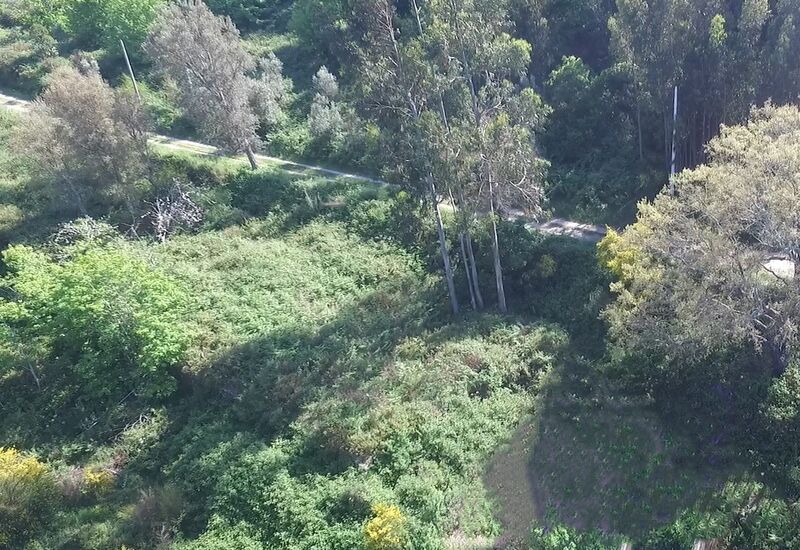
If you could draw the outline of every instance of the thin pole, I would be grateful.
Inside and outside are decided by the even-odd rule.
[[[135,77],[129,57],[124,43],[122,39],[120,39],[120,42],[126,63],[129,74],[131,78],[137,99],[141,102],[141,97],[139,91],[138,85]]]
[[[671,154],[670,177],[670,193],[674,196],[676,192],[674,179],[676,172],[676,133],[677,123],[678,101],[678,88],[677,84],[674,88],[673,111],[673,122],[672,135]]]

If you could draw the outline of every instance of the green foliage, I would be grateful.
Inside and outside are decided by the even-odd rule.
[[[774,550],[797,547],[800,543],[800,507],[797,502],[788,501],[766,494],[756,483],[755,487],[746,485],[730,487],[724,495],[725,501],[723,508],[729,521],[725,538],[728,545],[733,548],[746,548],[756,550]]]
[[[42,253],[26,247],[17,246],[7,250],[3,257],[8,271],[3,284],[13,298],[2,302],[2,320],[18,341],[35,342],[43,357],[65,366],[83,384],[82,399],[103,401],[120,397],[120,392],[134,392],[143,396],[163,397],[174,391],[175,383],[169,370],[180,363],[188,343],[188,334],[183,328],[180,312],[187,299],[178,285],[122,250],[107,248],[77,250],[63,263],[54,263]]]
[[[569,330],[579,345],[587,345],[597,351],[604,336],[604,327],[598,317],[607,300],[608,275],[597,265],[596,250],[590,245],[570,238],[546,236],[534,233],[518,223],[501,223],[498,228],[500,241],[503,245],[502,261],[510,308],[521,313],[526,313],[561,325]],[[487,228],[483,228],[477,236],[476,259],[482,274],[492,273],[491,243]],[[485,276],[481,281],[484,286],[484,296],[488,299],[492,298],[491,281]]]
[[[573,209],[581,217],[616,223],[619,209],[627,203],[641,196],[643,190],[636,161],[634,122],[629,111],[621,106],[630,101],[629,82],[625,75],[612,68],[596,76],[580,58],[566,56],[548,77],[546,96],[553,109],[541,139],[549,157],[553,163],[553,176],[551,180],[551,198],[560,210]]]
[[[27,171],[0,146],[0,230],[3,245],[25,238],[33,245],[6,250],[0,312],[0,439],[41,451],[83,477],[85,491],[51,521],[51,508],[0,522],[17,530],[6,546],[41,533],[31,548],[175,547],[188,550],[280,548],[436,548],[461,542],[488,545],[502,531],[481,477],[487,460],[532,410],[540,415],[529,473],[542,509],[528,546],[537,550],[618,548],[620,540],[567,526],[540,529],[552,520],[629,533],[670,520],[635,543],[645,549],[689,548],[695,537],[720,537],[730,548],[779,549],[798,546],[796,498],[800,489],[798,375],[793,286],[766,279],[758,227],[783,228],[770,253],[794,238],[792,183],[794,114],[767,108],[748,129],[730,129],[709,149],[702,148],[722,123],[738,122],[752,103],[768,97],[794,100],[800,80],[800,12],[794,2],[576,1],[421,2],[418,21],[409,2],[374,3],[349,0],[208,0],[210,8],[237,21],[250,54],[275,52],[298,83],[289,114],[270,129],[267,151],[377,173],[382,169],[409,187],[406,191],[285,172],[278,166],[239,172],[237,163],[170,154],[161,155],[136,196],[150,202],[176,180],[189,187],[206,214],[199,234],[181,236],[159,245],[142,240],[124,244],[107,225],[76,222],[37,248],[66,213],[63,204],[45,205]],[[452,322],[442,311],[442,282],[429,274],[440,267],[432,225],[417,189],[432,164],[440,195],[493,170],[500,176],[533,174],[516,163],[545,155],[552,163],[548,190],[555,210],[613,223],[626,220],[636,200],[652,194],[665,180],[672,88],[682,86],[677,136],[679,165],[696,166],[710,153],[719,165],[677,178],[682,195],[642,207],[642,222],[622,234],[611,232],[598,249],[568,239],[533,236],[522,224],[500,223],[498,230],[512,319],[476,314]],[[125,38],[140,77],[143,105],[162,131],[190,133],[170,82],[158,82],[136,53],[160,0],[24,0],[0,8],[0,81],[33,95],[60,58],[74,48],[105,48],[104,73],[121,74],[118,39]],[[782,336],[751,347],[752,326],[725,324],[720,302],[731,296],[766,296],[768,320],[785,313]],[[782,494],[749,483],[728,487],[710,507],[700,497],[736,463],[750,460]],[[311,76],[323,62],[340,78],[341,92],[311,124]],[[484,295],[492,307],[492,233],[486,219],[471,225]],[[602,310],[612,276],[618,299],[605,316],[617,337],[604,370],[581,356],[599,359],[606,347]],[[757,273],[734,292],[723,292],[737,266],[725,262],[744,250]],[[693,241],[684,231],[707,219],[743,221],[719,237],[708,223]],[[542,389],[566,372],[570,378],[562,392],[543,404]],[[458,240],[447,231],[460,285],[465,269]],[[473,132],[473,101],[487,111],[485,133]],[[766,350],[787,369],[765,374]],[[699,253],[676,257],[678,234]],[[743,320],[755,309],[726,302]],[[403,115],[422,105],[422,117]],[[765,174],[778,183],[765,191]],[[481,90],[473,99],[467,82]]]
[[[699,539],[711,539],[719,535],[721,530],[718,524],[719,519],[709,512],[702,512],[692,509],[687,509],[671,524],[653,530],[645,536],[642,540],[637,542],[636,546],[646,550],[679,550],[690,547]]]
[[[795,360],[781,376],[772,382],[763,409],[763,429],[761,449],[760,465],[773,475],[789,494],[795,497],[800,496],[800,438],[798,430],[800,423],[800,368]]]
[[[712,47],[719,49],[723,47],[728,37],[725,27],[726,23],[724,15],[717,14],[712,18],[709,30],[709,41]]]
[[[298,0],[292,9],[291,29],[309,49],[321,58],[320,62],[336,72],[339,67],[343,67],[346,61],[351,60],[348,50],[348,33],[353,31],[345,21],[348,4],[345,0]]]
[[[17,6],[17,12],[12,14],[23,23],[31,27],[40,27],[49,31],[55,29],[65,27],[67,18],[66,15],[69,4],[71,0],[21,0]]]
[[[294,423],[290,439],[267,446],[244,437],[225,437],[231,428],[217,424],[206,429],[191,428],[174,443],[182,455],[168,473],[194,492],[197,498],[208,498],[213,516],[203,540],[223,539],[227,527],[242,522],[250,526],[247,532],[268,547],[292,547],[359,548],[363,543],[365,525],[374,518],[372,504],[397,502],[407,517],[403,527],[411,548],[437,548],[443,535],[457,526],[469,535],[495,532],[478,480],[481,465],[498,442],[506,437],[530,401],[519,389],[537,389],[539,379],[558,362],[565,343],[564,335],[549,326],[532,330],[491,319],[468,330],[471,336],[458,335],[452,327],[400,342],[395,352],[370,351],[371,362],[379,358],[388,366],[359,385],[353,378],[357,372],[338,379],[343,388],[327,390],[316,384],[318,397]],[[314,344],[335,354],[336,333],[331,333]],[[361,359],[349,350],[346,369],[357,368]],[[311,365],[331,360],[318,353]],[[301,364],[309,360],[299,357],[292,361]],[[376,306],[366,306],[362,318]]]
[[[180,542],[176,543],[171,547],[177,550],[262,550],[263,546],[256,537],[251,534],[252,529],[244,525],[238,525],[230,526],[226,525],[216,529],[210,530],[197,539],[190,542]]]
[[[179,135],[186,134],[190,127],[187,121],[183,118],[183,114],[177,105],[176,92],[173,85],[167,84],[160,88],[151,85],[146,82],[138,82],[139,93],[145,110],[158,131],[167,133],[171,135]],[[132,82],[126,75],[119,86],[128,93],[134,93]]]
[[[702,362],[744,369],[740,376],[752,380],[753,389],[785,370],[792,356],[795,337],[793,312],[798,305],[797,286],[791,275],[781,275],[768,267],[767,261],[777,250],[793,258],[793,247],[785,244],[794,214],[784,206],[795,201],[795,191],[784,184],[785,179],[771,170],[773,165],[789,171],[797,161],[791,144],[799,138],[800,114],[795,107],[755,109],[747,126],[728,128],[709,145],[710,164],[681,174],[676,181],[679,191],[674,197],[664,191],[652,204],[641,204],[638,221],[626,230],[620,243],[607,243],[611,258],[607,263],[622,277],[614,287],[617,297],[606,315],[619,348],[670,364],[651,373],[666,379],[690,364],[699,380],[706,377]],[[743,205],[761,210],[764,221],[754,224]]]
[[[725,548],[768,550],[796,547],[800,540],[798,528],[798,503],[779,498],[771,491],[759,483],[745,479],[730,483],[717,493],[710,505],[689,508],[672,524],[655,530],[635,545],[646,550],[678,550],[690,546],[697,539],[716,540]]]
[[[147,34],[150,25],[154,19],[159,6],[163,4],[163,0],[66,0],[66,27],[72,38],[84,48],[92,49],[102,47],[122,55],[119,39],[123,39],[130,52],[137,52]]]
[[[528,546],[529,550],[615,550],[619,548],[619,543],[613,542],[605,535],[594,532],[583,532],[563,526],[558,526],[546,532],[540,529],[534,529]]]
[[[0,28],[0,78],[6,91],[13,91],[25,96],[34,96],[44,87],[47,75],[57,66],[65,61],[57,57],[57,44],[55,40],[43,26],[36,25],[26,30],[15,28]]]

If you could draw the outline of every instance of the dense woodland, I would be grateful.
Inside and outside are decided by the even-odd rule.
[[[715,540],[719,549],[800,550],[800,108],[800,0],[4,0],[0,0],[0,93],[34,100],[28,109],[0,113],[0,550],[491,549],[546,550],[689,549],[697,539]],[[556,216],[609,225],[600,243],[534,231],[529,223]],[[189,138],[219,147],[215,156],[180,151],[155,135]],[[277,161],[262,154],[356,174],[348,177]]]

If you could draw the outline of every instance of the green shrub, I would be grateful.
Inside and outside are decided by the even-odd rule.
[[[196,540],[188,542],[177,542],[170,547],[175,550],[263,550],[264,547],[256,536],[252,534],[253,529],[243,524],[237,525],[224,525],[212,526],[209,530]]]
[[[173,184],[175,180],[191,182],[196,188],[213,188],[225,185],[227,179],[237,172],[241,166],[233,161],[228,161],[185,153],[170,152],[159,154],[156,158],[156,180],[161,187],[168,187]]]
[[[605,335],[604,325],[599,316],[608,299],[609,276],[598,264],[595,246],[568,237],[548,236],[532,232],[522,224],[504,222],[498,226],[505,287],[510,309],[551,322],[558,323],[570,332],[577,346],[601,348]],[[496,294],[494,287],[492,249],[489,232],[484,223],[476,237],[476,258],[484,298],[491,302]]]
[[[732,514],[730,532],[725,538],[729,548],[756,550],[776,550],[791,549],[800,547],[800,504],[775,497],[758,500],[755,506],[749,509],[747,503],[741,502],[734,512],[738,514],[738,518]]]
[[[772,382],[763,409],[763,430],[760,430],[759,446],[760,452],[759,463],[781,482],[790,494],[795,497],[800,496],[800,361],[794,360],[780,377]]]
[[[105,401],[130,391],[142,396],[162,397],[172,392],[176,383],[169,370],[179,364],[188,345],[188,337],[180,317],[187,298],[182,289],[168,278],[121,250],[112,248],[89,248],[84,251],[78,250],[73,257],[61,264],[51,261],[42,253],[24,246],[13,246],[2,255],[9,271],[2,283],[15,299],[5,299],[0,306],[0,319],[23,339],[41,343],[52,361],[60,363],[83,383],[82,394],[85,399]]]
[[[672,524],[655,529],[649,533],[639,542],[635,546],[644,550],[682,550],[686,548],[691,548],[696,540],[718,534],[708,527],[713,523],[709,513],[701,513],[695,510],[690,509],[683,511],[680,515]]]
[[[122,54],[119,39],[125,40],[127,49],[133,54],[137,52],[143,41],[160,5],[164,0],[67,0],[66,5],[66,27],[70,35],[80,46],[91,49],[102,47]]]
[[[230,16],[240,29],[261,29],[265,27],[281,29],[285,27],[293,4],[290,0],[208,0],[207,4],[215,13]]]
[[[237,172],[228,184],[231,195],[231,205],[254,215],[263,215],[276,208],[291,209],[305,206],[306,196],[303,186],[293,180],[280,170],[268,167],[255,171],[243,169]]]
[[[398,244],[408,250],[417,250],[424,231],[424,216],[420,211],[420,205],[413,197],[404,191],[400,191],[387,198],[379,198],[368,200],[354,200],[349,203],[345,214],[347,218],[346,223],[353,231],[367,239],[381,240]]]
[[[41,91],[50,72],[60,63],[65,61],[57,58],[56,42],[43,26],[33,26],[26,30],[0,28],[0,80],[5,88],[19,92],[27,96],[35,96]]]
[[[145,109],[158,132],[164,132],[170,135],[185,135],[190,133],[191,127],[188,121],[183,118],[183,114],[175,99],[177,92],[173,87],[158,88],[143,81],[138,81],[137,84],[142,103]],[[130,93],[134,91],[131,79],[126,75],[119,86]]]
[[[782,498],[760,483],[744,479],[729,483],[712,498],[711,502],[685,510],[672,524],[654,530],[634,545],[645,550],[680,550],[691,547],[694,541],[701,539],[717,539],[723,548],[755,550],[768,550],[791,549],[800,547],[800,503]]]
[[[117,435],[113,450],[112,461],[130,467],[137,467],[143,469],[157,467],[157,463],[153,464],[154,460],[150,455],[167,431],[168,425],[167,413],[164,408],[141,412],[137,420],[125,427],[123,431]]]

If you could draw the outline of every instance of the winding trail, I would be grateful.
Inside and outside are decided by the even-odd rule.
[[[539,231],[548,234],[566,236],[590,243],[597,243],[606,235],[606,226],[586,224],[559,218],[555,218],[546,222],[531,222],[526,224],[526,228],[532,231]],[[290,174],[301,176],[311,173],[334,178],[344,178],[366,182],[378,185],[388,185],[384,181],[365,176],[332,169],[283,159],[266,155],[255,155],[258,161],[281,169]],[[204,156],[225,156],[239,160],[246,161],[245,157],[225,154],[214,146],[194,141],[181,139],[163,135],[155,134],[150,139],[151,143],[160,148]],[[0,93],[0,107],[19,113],[25,113],[31,110],[31,102],[20,98]],[[515,212],[509,217],[519,217]]]
[[[309,171],[318,173],[325,176],[340,178],[348,178],[383,185],[382,181],[364,176],[340,171],[319,166],[290,161],[266,155],[256,155],[257,160],[265,164],[274,165],[294,175],[308,175]],[[226,155],[214,146],[194,141],[175,138],[163,135],[154,134],[150,139],[151,143],[162,148],[205,156],[227,156],[245,161],[245,156],[236,156]],[[32,102],[0,93],[0,107],[20,113],[27,113],[31,108]]]

